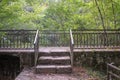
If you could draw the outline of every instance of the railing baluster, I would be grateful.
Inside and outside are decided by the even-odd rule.
[[[78,33],[76,36],[76,42],[78,48]]]
[[[29,48],[27,49],[32,48],[34,47],[32,47],[33,45],[33,44],[29,42],[32,42],[33,38],[32,38],[34,35],[34,33],[32,37],[31,35],[33,31],[33,34],[35,30],[21,30],[23,31],[19,30],[0,30],[1,34],[0,44],[0,48],[5,49],[22,49],[26,48],[24,49]],[[24,33],[26,34],[23,34]]]
[[[96,41],[97,45],[95,46],[98,46],[99,49],[99,36],[98,38],[99,34],[99,31],[96,36],[97,36],[97,40]]]
[[[90,47],[91,49],[92,40],[93,42],[92,38],[92,34],[90,32],[90,41],[91,39],[90,43]]]
[[[83,47],[86,47],[85,42],[85,32],[83,35]]]
[[[15,43],[15,38],[16,36],[14,34],[13,39],[13,47],[14,49],[16,44]]]
[[[116,34],[115,37],[115,47],[117,47],[117,42],[118,44],[117,39],[117,33],[113,33]]]
[[[29,47],[28,48],[29,44],[29,35],[32,35],[29,33],[27,35],[26,33],[28,40],[27,38],[28,41],[26,43],[28,49]]]
[[[80,32],[79,39],[79,47],[81,47],[82,43],[82,34]],[[77,36],[79,34],[78,32]]]
[[[17,48],[19,48],[19,44],[18,46],[19,42],[19,36],[16,36],[17,38],[16,37],[17,41],[17,45],[16,43]]]
[[[86,40],[85,44],[86,42],[86,47],[89,47],[89,43],[90,39],[89,38],[89,34],[87,32],[85,38],[86,36],[86,38],[85,42]]]
[[[78,31],[76,29],[73,33],[74,38],[75,42],[75,43],[76,48],[119,48],[118,44],[119,40],[120,37],[118,33],[116,33],[116,30],[106,30],[106,32],[105,34],[104,30],[82,30]]]
[[[115,30],[106,30],[106,34],[107,33],[106,35],[103,30],[75,30],[74,32],[73,30],[73,35],[75,43],[75,47],[78,48],[119,48],[120,45],[119,44],[120,38],[119,33],[120,35],[119,31]],[[1,35],[1,39],[0,44],[1,48],[9,49],[14,48],[14,49],[21,48],[19,49],[28,48],[33,48],[33,44],[32,43],[34,35],[34,30],[0,30],[3,35]],[[63,31],[55,30],[57,31],[53,30],[54,31],[47,30],[43,30],[42,32],[41,30],[40,38],[41,36],[40,40],[40,44],[42,44],[39,46],[49,46],[49,47],[51,46],[56,47],[61,46],[65,47],[63,46],[69,46],[68,42],[69,38],[68,36],[69,32],[67,31]],[[24,41],[24,37],[26,39],[30,39]]]
[[[96,47],[96,36],[95,35],[97,34],[93,33],[94,35],[93,34],[94,38],[94,42],[93,47]]]
[[[90,44],[90,39],[89,35],[91,34],[87,34],[87,47],[91,46],[90,45],[89,42]]]

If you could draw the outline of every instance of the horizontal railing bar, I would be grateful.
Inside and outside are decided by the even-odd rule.
[[[72,29],[72,31],[120,31],[120,29],[104,29],[106,30],[102,29],[87,29],[81,30],[83,29],[80,30],[76,29]]]
[[[118,73],[120,70],[119,68],[113,65],[113,63],[109,64],[108,62],[107,65],[107,77],[108,75],[107,80],[109,80],[113,77],[110,78],[109,76],[113,76],[115,78],[120,79],[120,77]],[[114,71],[114,72],[113,73],[113,71]]]
[[[80,30],[76,30],[72,29],[73,33],[75,31],[104,31],[103,29],[90,29]],[[63,31],[68,32],[70,31],[68,30],[38,30],[41,31],[50,31],[48,32],[52,31],[50,32],[54,31],[59,32],[65,32]],[[22,30],[0,30],[1,31],[37,31],[35,30],[26,30],[22,29],[24,30],[20,29]],[[108,30],[104,30],[106,31],[120,31],[120,30],[116,29],[108,29]]]
[[[30,35],[34,35],[36,33],[5,33],[5,35],[17,35],[15,36],[20,35],[25,35],[23,34]]]
[[[0,30],[0,32],[3,31],[37,31],[35,30]]]
[[[92,46],[92,47],[88,45],[88,47],[76,47],[74,46],[74,49],[119,49],[120,47],[118,46],[119,47],[115,46],[111,46],[107,47],[109,46],[104,47],[98,46]],[[77,44],[73,44],[75,45]]]
[[[42,29],[44,30],[38,30],[41,31],[70,31],[68,30],[50,30],[44,29],[46,30]]]
[[[111,64],[108,64],[108,66],[116,70],[120,71],[120,69],[117,67]]]
[[[46,31],[42,32],[42,31],[39,33],[52,33],[50,34],[55,33],[64,33],[62,34],[66,33],[70,33],[68,32],[44,32]]]
[[[85,32],[87,31],[81,32],[74,32],[73,30],[73,34],[120,34],[120,32],[112,32],[114,31],[103,33],[105,32]]]
[[[41,31],[70,31],[68,30],[49,30],[45,29],[47,30],[38,30]]]
[[[111,72],[108,72],[109,74],[119,79],[120,79],[120,76],[115,74]]]
[[[57,32],[59,33],[39,33],[42,34],[57,34],[55,35],[62,34],[70,34],[68,33],[61,33]]]

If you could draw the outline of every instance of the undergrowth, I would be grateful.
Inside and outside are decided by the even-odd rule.
[[[87,69],[87,74],[92,78],[89,80],[106,80],[106,76],[105,73],[98,70],[94,70],[94,69],[89,67],[85,67],[86,71]]]

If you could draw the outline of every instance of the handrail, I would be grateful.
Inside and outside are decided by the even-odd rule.
[[[120,74],[120,68],[117,67],[112,64],[108,64],[107,62],[107,80],[111,80],[112,77],[110,76],[113,76],[118,79],[120,79],[120,75],[115,73],[115,70],[117,73],[117,70]],[[109,70],[109,68],[114,69],[114,73],[112,70]]]
[[[72,30],[70,28],[70,34],[71,44],[74,45],[74,41],[72,33]]]
[[[72,67],[73,65],[73,51],[74,45],[74,41],[72,33],[72,30],[70,28],[70,50],[71,62]]]
[[[35,55],[34,56],[35,58],[34,63],[35,68],[36,66],[38,57],[39,47],[39,30],[37,30],[36,35],[34,41],[34,49]]]
[[[34,41],[34,45],[37,41],[37,39],[39,34],[39,30],[37,30]]]
[[[108,64],[109,67],[110,65],[110,67],[115,69],[119,71],[120,71],[120,68],[117,67],[111,64]]]

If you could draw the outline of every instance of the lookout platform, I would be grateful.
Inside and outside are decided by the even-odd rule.
[[[39,50],[39,52],[49,52],[47,53],[51,52],[55,52],[57,51],[60,52],[64,52],[62,51],[66,52],[70,52],[70,48],[68,47],[40,47]],[[82,52],[120,52],[120,49],[113,49],[115,48],[109,49],[110,48],[106,49],[74,49],[73,51],[74,53],[79,52],[77,53]],[[34,49],[0,49],[0,54],[3,53],[34,53]]]
[[[25,65],[34,66],[35,68],[35,72],[38,73],[49,73],[47,72],[54,73],[70,73],[72,72],[73,60],[74,54],[79,53],[83,53],[83,52],[87,53],[92,52],[120,52],[120,31],[118,30],[105,30],[107,31],[101,30],[69,30],[64,31],[60,30],[41,30],[43,31],[35,30],[0,30],[0,55],[11,55],[19,57],[20,61],[20,65]]]

